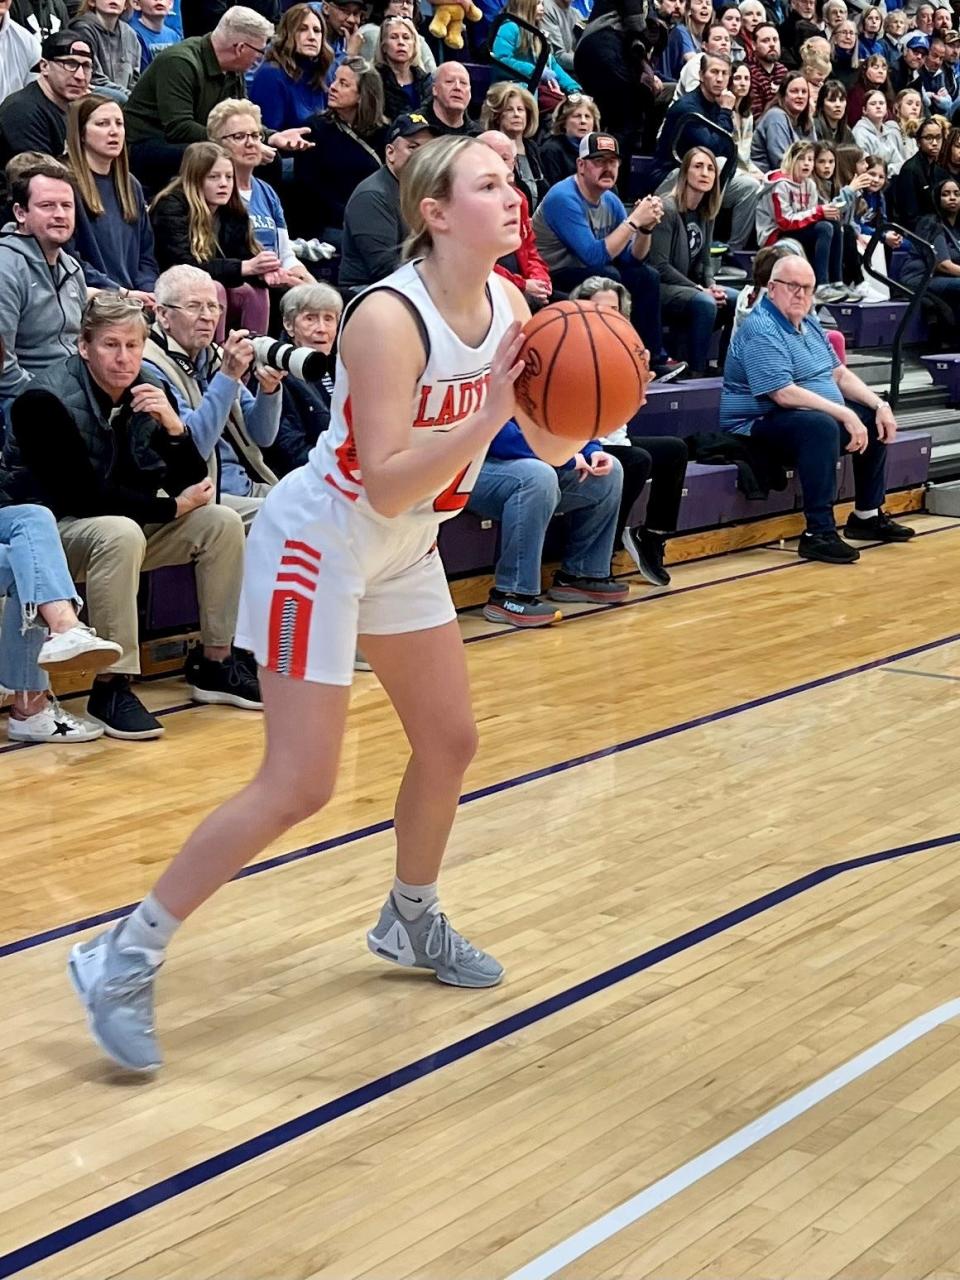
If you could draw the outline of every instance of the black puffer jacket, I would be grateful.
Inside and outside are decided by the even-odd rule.
[[[195,257],[191,249],[189,229],[189,208],[183,191],[175,191],[160,199],[151,212],[155,243],[155,254],[161,272],[175,265],[186,264],[195,266],[205,271],[225,288],[236,288],[245,282],[242,272],[242,262],[254,256],[249,247],[250,222],[247,213],[240,216],[227,209],[220,210],[216,218],[216,233],[221,255],[202,261]],[[252,285],[263,285],[262,277],[252,276],[245,280]]]
[[[11,426],[0,460],[0,504],[37,503],[48,506],[58,518],[123,514],[143,524],[168,522],[176,517],[176,497],[157,495],[160,489],[171,496],[206,478],[207,467],[188,433],[174,439],[148,414],[132,412],[129,391],[115,408],[93,380],[83,359],[77,355],[37,376],[11,406]],[[158,380],[141,371],[136,382],[160,385]]]

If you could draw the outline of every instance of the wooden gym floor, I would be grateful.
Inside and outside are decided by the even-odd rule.
[[[855,568],[804,565],[778,545],[678,567],[671,594],[636,589],[629,605],[576,618],[542,634],[495,634],[473,615],[464,618],[482,741],[446,866],[444,901],[458,925],[507,964],[506,983],[494,992],[457,991],[373,960],[362,942],[391,875],[390,809],[405,750],[374,677],[358,676],[339,794],[326,812],[293,832],[182,929],[160,982],[159,1019],[168,1065],[154,1082],[114,1075],[90,1045],[62,968],[70,943],[138,898],[196,820],[254,770],[261,734],[258,717],[226,709],[190,708],[176,679],[145,686],[149,705],[168,710],[166,738],[156,743],[5,749],[0,756],[0,1028],[0,1274],[63,1280],[292,1280],[299,1277],[458,1280],[726,1277],[960,1280],[960,606],[960,522],[919,515],[911,546],[867,549]]]

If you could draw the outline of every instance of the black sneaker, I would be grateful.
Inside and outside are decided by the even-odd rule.
[[[621,538],[622,544],[635,563],[642,577],[650,584],[656,586],[669,586],[671,579],[664,566],[665,537],[643,529],[626,527],[623,531]]]
[[[558,571],[546,595],[552,600],[574,602],[607,603],[620,603],[629,597],[629,586],[610,577],[600,578],[577,577]]]
[[[251,672],[243,659],[233,650],[223,661],[214,661],[204,657],[201,646],[196,646],[188,656],[185,671],[185,676],[193,700],[205,704],[223,704],[251,710],[262,710],[263,705],[261,692],[257,676]]]
[[[483,608],[483,616],[490,621],[499,622],[506,622],[518,628],[547,626],[561,620],[562,616],[561,612],[535,595],[512,593],[492,589],[487,603]]]
[[[95,680],[87,703],[87,717],[102,726],[107,736],[123,740],[146,740],[158,738],[164,734],[164,726],[146,708],[132,690],[128,676],[116,675],[107,680]]]
[[[828,531],[820,533],[803,533],[799,541],[798,556],[808,560],[836,564],[846,564],[856,562],[860,557],[860,552],[842,539],[836,531]]]
[[[862,519],[851,513],[847,520],[844,531],[847,536],[859,540],[885,543],[906,542],[915,536],[915,530],[892,520],[882,509],[878,515],[867,519]]]
[[[673,359],[668,359],[651,367],[657,383],[662,383],[674,380],[684,373],[688,366],[686,362]]]

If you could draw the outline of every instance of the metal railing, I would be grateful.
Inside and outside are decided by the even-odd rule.
[[[916,235],[916,233],[884,217],[880,219],[862,255],[863,269],[870,277],[887,286],[891,291],[898,290],[907,296],[908,304],[897,326],[891,345],[891,361],[890,386],[887,398],[892,408],[896,408],[900,394],[900,384],[902,373],[902,343],[904,333],[919,310],[936,265],[934,246]],[[912,243],[923,259],[926,270],[922,282],[914,289],[872,268],[871,260],[876,247],[891,230]]]

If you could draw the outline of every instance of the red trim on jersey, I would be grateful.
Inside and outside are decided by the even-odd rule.
[[[340,493],[351,501],[355,502],[360,495],[357,493],[351,492],[342,487],[329,472],[323,478]]]
[[[302,575],[288,572],[279,572],[276,579],[277,583],[296,583],[312,593],[316,588],[317,584],[315,579],[312,580]]]
[[[307,573],[315,576],[319,571],[319,566],[313,562],[306,559],[304,557],[292,555],[284,555],[281,559],[281,566],[292,567],[303,569]]]

